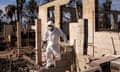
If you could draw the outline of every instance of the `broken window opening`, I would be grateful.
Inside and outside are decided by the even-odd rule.
[[[74,13],[79,13],[75,15],[78,15],[78,19],[82,18],[83,16],[82,10],[83,12],[82,8],[83,10],[82,1],[83,0],[71,0],[69,4],[66,4],[66,7],[72,8],[76,8],[77,6],[77,10],[74,11]],[[78,12],[76,12],[76,11],[77,11]]]
[[[49,7],[48,10],[48,18],[47,16],[49,22],[50,19],[51,20],[54,22],[55,22],[55,12],[54,14],[55,7],[53,6],[54,7]]]
[[[119,21],[120,15],[120,7],[116,7],[119,9],[115,9],[116,5],[117,6],[119,5],[115,3],[115,0],[111,0],[109,3],[107,0],[96,0],[96,4],[95,2],[96,6],[96,9],[95,7],[96,11],[96,19],[95,17],[96,21],[96,31],[120,31],[120,19]]]

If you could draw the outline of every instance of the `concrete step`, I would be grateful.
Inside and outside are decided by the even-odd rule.
[[[73,55],[72,52],[69,52],[61,54],[61,60],[63,61],[67,60],[65,61],[71,61],[73,59]],[[42,61],[46,62],[44,61],[46,61],[45,58],[47,56],[43,56],[42,59]]]
[[[69,47],[67,47],[65,53],[64,51],[61,55],[61,60],[57,61],[56,62],[56,67],[48,70],[43,67],[42,67],[37,70],[32,70],[29,72],[63,72],[70,71],[72,63],[73,55],[73,51],[72,53],[73,49]],[[45,55],[42,56],[45,57]]]
[[[66,52],[68,53],[64,53],[61,55],[62,59],[63,60],[67,60],[72,59],[74,54],[72,53],[74,52]]]
[[[70,67],[66,67],[68,66],[64,67],[59,67],[48,69],[49,70],[42,68],[44,69],[42,69],[38,72],[61,72],[70,71]]]
[[[56,67],[55,68],[47,69],[43,68],[45,67],[41,67],[38,69],[34,69],[29,72],[63,72],[70,71],[71,66],[68,62],[67,64],[67,61],[57,61],[56,63]]]
[[[67,65],[67,67],[71,65],[72,64],[68,61],[56,61],[56,66],[57,68],[62,67],[66,67]]]
[[[43,68],[42,70],[42,68],[38,71],[41,72],[65,72],[66,70],[70,70],[70,66],[71,66],[69,62],[70,61],[61,60],[60,61],[56,61],[56,68],[54,68],[47,70]]]

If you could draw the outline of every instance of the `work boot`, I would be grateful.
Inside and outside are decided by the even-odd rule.
[[[48,69],[55,68],[56,67],[55,64],[50,64],[48,67],[46,64],[45,68]]]
[[[55,68],[55,65],[54,64],[50,64],[52,65],[48,66],[48,68]]]

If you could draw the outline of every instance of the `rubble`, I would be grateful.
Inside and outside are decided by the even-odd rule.
[[[19,59],[15,61],[12,61],[8,59],[0,59],[0,72],[29,72],[30,63],[22,59]]]

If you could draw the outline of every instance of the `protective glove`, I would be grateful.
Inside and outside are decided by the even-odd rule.
[[[69,43],[68,42],[64,42],[64,47],[70,46],[69,45]]]
[[[69,45],[67,42],[65,43],[64,44],[64,49],[65,47],[64,52],[66,52]]]

